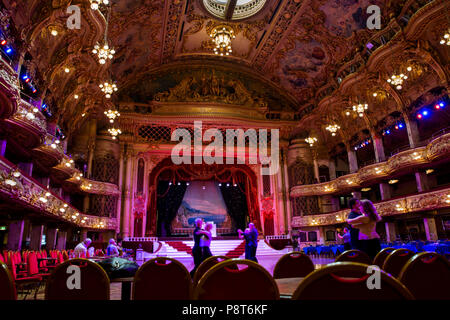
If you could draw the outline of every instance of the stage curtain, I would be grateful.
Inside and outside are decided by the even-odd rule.
[[[238,187],[234,187],[231,183],[228,188],[224,183],[220,188],[227,210],[230,216],[233,220],[235,224],[236,229],[245,230],[246,226],[246,217],[248,213],[247,201],[245,192],[240,191],[245,188],[244,184]]]
[[[170,225],[172,221],[176,216],[178,209],[180,206],[187,188],[186,184],[177,185],[173,184],[169,186],[169,181],[160,181],[158,184],[158,194],[164,194],[164,196],[158,198],[157,202],[158,216],[158,234],[162,236],[167,236],[171,235]]]

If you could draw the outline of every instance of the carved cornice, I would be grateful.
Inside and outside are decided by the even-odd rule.
[[[10,199],[24,203],[32,207],[38,212],[49,215],[72,224],[85,228],[112,230],[116,228],[116,219],[87,215],[78,211],[78,210],[56,196],[52,194],[46,189],[22,174],[18,177],[12,176],[13,167],[0,158],[0,193],[4,194]]]
[[[450,132],[431,141],[426,147],[422,147],[411,149],[395,154],[386,161],[366,166],[359,169],[357,173],[342,176],[338,178],[328,182],[310,185],[306,185],[296,186],[291,189],[290,197],[299,197],[306,196],[323,195],[340,193],[346,190],[355,190],[359,188],[364,184],[387,178],[391,175],[400,171],[419,166],[443,158],[448,157],[450,153]]]
[[[86,193],[95,194],[114,196],[118,196],[120,195],[120,191],[117,185],[109,183],[92,180],[86,179],[82,179],[80,187],[81,190]]]
[[[380,216],[398,216],[405,215],[409,213],[419,212],[446,208],[450,207],[450,188],[446,188],[446,189],[430,192],[418,194],[377,203],[374,204]],[[292,227],[300,227],[323,226],[337,224],[345,222],[349,213],[349,209],[325,214],[302,216],[297,216],[293,217],[291,223]]]

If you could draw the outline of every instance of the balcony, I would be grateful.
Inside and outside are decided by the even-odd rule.
[[[412,195],[408,196],[380,202],[374,204],[380,216],[401,216],[410,213],[440,209],[450,207],[450,188],[446,188],[440,190]],[[337,224],[345,222],[350,209],[346,209],[330,213],[316,215],[300,216],[296,216],[292,218],[291,224],[293,228],[300,227],[323,226]]]
[[[336,194],[358,189],[365,185],[376,182],[396,174],[406,173],[414,168],[426,165],[447,158],[450,153],[450,132],[444,131],[442,135],[434,138],[425,146],[407,150],[395,154],[386,161],[369,165],[359,169],[357,173],[345,175],[331,181],[317,184],[296,186],[291,189],[290,197],[297,197]]]
[[[52,134],[47,133],[43,144],[37,147],[32,150],[33,156],[44,166],[49,167],[53,167],[59,164],[62,160],[64,156],[64,151],[58,139],[51,135]]]
[[[3,56],[0,55],[0,119],[9,117],[16,112],[17,108],[17,102],[19,95],[19,90],[20,86],[17,73],[11,65],[11,62],[6,60]]]
[[[25,175],[16,169],[14,165],[3,158],[0,158],[0,196],[7,201],[11,201],[22,205],[42,214],[43,216],[47,216],[53,218],[85,228],[91,229],[110,230],[115,229],[117,223],[115,219],[94,216],[81,213],[75,208],[70,205],[56,195],[51,193],[32,178]]]

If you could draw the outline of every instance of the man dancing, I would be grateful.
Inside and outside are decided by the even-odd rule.
[[[241,239],[245,239],[245,259],[251,260],[257,262],[256,254],[258,242],[258,233],[254,223],[249,223],[249,228],[245,229],[245,233],[240,229],[238,229],[239,237]]]

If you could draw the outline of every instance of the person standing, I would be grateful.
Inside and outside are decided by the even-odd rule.
[[[114,239],[112,237],[109,241],[109,244],[106,251],[106,255],[109,256],[114,257],[118,257],[120,254],[118,247]]]
[[[353,219],[359,216],[361,216],[360,207],[361,207],[361,203],[359,199],[353,198],[349,200],[349,206],[351,210],[351,211],[348,216],[347,219]],[[359,229],[349,225],[351,249],[360,249],[358,241]]]
[[[258,233],[254,224],[250,223],[248,228],[247,228],[244,233],[241,229],[238,230],[239,236],[239,238],[244,239],[245,239],[245,259],[251,260],[257,262],[258,262],[256,255],[258,240]]]
[[[345,226],[343,232],[345,233],[341,236],[339,233],[337,234],[339,238],[343,240],[344,247],[344,251],[351,250],[352,246],[351,245],[351,237],[349,229],[346,227]]]
[[[200,247],[200,239],[202,235],[202,229],[203,223],[202,219],[198,218],[194,221],[195,227],[193,234],[194,241],[194,245],[192,249],[192,253],[194,261],[194,267],[192,271],[190,273],[192,277],[195,273],[196,269],[197,269],[201,262],[202,253]]]
[[[73,255],[76,258],[87,258],[88,253],[88,249],[92,241],[90,238],[86,238],[83,242],[80,243],[74,248]]]
[[[201,252],[201,259],[200,264],[205,260],[210,257],[212,256],[212,254],[210,250],[210,246],[212,238],[212,235],[211,230],[213,226],[211,222],[207,222],[205,226],[205,230],[201,232],[200,242],[199,244]]]
[[[381,218],[378,214],[373,204],[370,200],[361,200],[363,214],[353,219],[346,220],[348,223],[359,228],[359,233],[358,237],[360,250],[366,252],[373,260],[380,250],[381,250],[380,237],[376,231],[377,222],[381,221]]]

